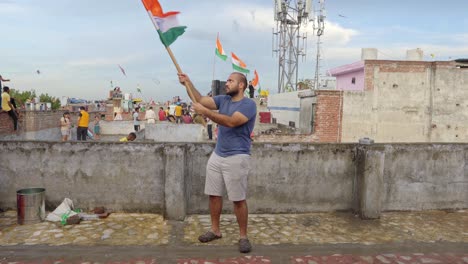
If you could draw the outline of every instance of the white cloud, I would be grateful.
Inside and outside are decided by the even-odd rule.
[[[21,5],[13,2],[14,1],[0,1],[0,15],[16,15],[23,14],[27,12],[27,9]]]
[[[330,21],[326,21],[325,26],[324,32],[323,39],[324,44],[331,46],[343,46],[347,45],[351,42],[352,38],[360,34],[358,30],[343,27],[336,23],[334,23]],[[311,25],[308,26],[311,27]]]

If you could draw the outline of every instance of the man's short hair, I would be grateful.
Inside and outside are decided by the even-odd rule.
[[[239,76],[239,80],[238,80],[239,82],[244,84],[244,90],[248,87],[247,84],[247,79],[245,75],[241,73],[237,72],[233,72],[232,74],[234,74],[238,76]]]
[[[79,110],[80,109],[81,110],[85,110],[85,107],[84,106],[80,106]]]
[[[150,107],[151,111],[153,108],[154,107]]]
[[[3,89],[4,93],[5,92],[9,91],[9,87],[8,86],[4,86]]]
[[[132,132],[128,134],[130,135],[128,136],[130,136],[136,139],[137,138],[136,133]]]

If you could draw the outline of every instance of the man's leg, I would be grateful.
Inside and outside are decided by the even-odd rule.
[[[239,227],[240,233],[240,238],[247,238],[247,234],[248,214],[248,208],[246,200],[242,200],[244,201],[237,201],[233,202],[234,204],[234,212],[236,216]]]
[[[78,126],[76,130],[77,134],[77,140],[80,141],[81,141],[81,128],[79,127]]]
[[[15,131],[17,130],[18,118],[15,111],[14,110],[10,110],[9,112],[8,110],[8,113],[13,120],[14,129]]]
[[[219,236],[221,235],[220,226],[220,217],[222,209],[222,205],[223,201],[222,200],[222,196],[214,196],[210,195],[209,198],[209,205],[211,220],[211,226],[212,230],[215,234]]]
[[[224,183],[222,175],[221,167],[222,163],[222,158],[217,155],[213,152],[209,159],[207,164],[206,173],[205,188],[204,193],[209,196],[209,205],[211,221],[211,230],[199,236],[199,241],[204,243],[212,241],[221,238],[220,223],[220,217],[222,210],[222,197],[224,190]]]
[[[212,140],[212,125],[210,124],[208,125],[207,126],[209,140]]]
[[[81,138],[82,141],[85,141],[86,139],[85,128],[82,127],[80,130]]]

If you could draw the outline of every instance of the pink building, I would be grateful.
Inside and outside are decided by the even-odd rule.
[[[332,69],[329,71],[332,76],[336,77],[336,90],[353,91],[363,91],[365,86],[365,72],[364,68],[365,64],[365,61],[359,61],[354,63],[345,65]]]

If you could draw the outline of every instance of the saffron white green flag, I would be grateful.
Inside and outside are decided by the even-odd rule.
[[[248,73],[251,72],[247,69],[247,65],[241,60],[232,52],[231,51],[232,59],[232,65],[234,70],[244,73]]]
[[[216,46],[215,53],[218,57],[224,61],[226,61],[227,57],[219,39],[219,34],[218,34],[216,42]]]
[[[254,70],[254,79],[252,80],[252,84],[255,89],[257,89],[257,87],[259,83],[259,78],[258,74],[256,70]]]
[[[158,33],[162,43],[167,47],[171,45],[177,38],[185,32],[186,26],[180,26],[177,19],[177,15],[181,12],[176,12],[172,11],[170,12],[164,13],[161,6],[157,0],[142,0],[143,4],[151,17],[156,24]]]

